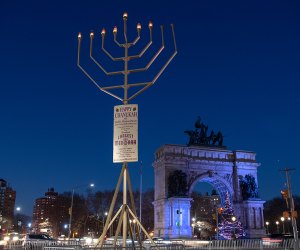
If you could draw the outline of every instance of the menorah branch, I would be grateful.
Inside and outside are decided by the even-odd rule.
[[[151,45],[152,43],[152,22],[150,22],[149,25],[149,41],[148,43],[141,52],[137,55],[129,56],[129,60],[139,58],[141,58]]]
[[[123,101],[121,100],[123,99],[118,96],[106,90],[99,86],[99,84],[94,80],[80,64],[80,59],[81,43],[81,34],[79,34],[78,37],[78,52],[77,61],[77,65],[80,69],[94,84],[98,89],[115,98],[121,101]]]
[[[102,30],[102,49],[108,56],[111,60],[116,61],[122,61],[126,58],[122,57],[116,58],[111,55],[105,48],[105,29],[104,31],[104,35]]]
[[[154,84],[164,71],[166,68],[176,55],[177,53],[177,48],[175,34],[174,30],[174,26],[175,25],[171,24],[172,34],[173,35],[174,51],[170,58],[168,60],[160,70],[158,73],[151,82],[150,82],[143,88],[138,91],[130,97],[129,96],[128,101],[132,100],[133,99]]]
[[[163,51],[164,47],[164,39],[163,30],[163,26],[161,26],[161,33],[162,39],[162,43],[161,47],[158,51],[149,62],[146,66],[147,67],[142,68],[129,70],[129,73],[134,73],[138,72],[147,71],[152,64],[160,54]]]
[[[124,71],[107,72],[104,68],[93,56],[93,43],[94,33],[91,33],[90,36],[90,57],[94,62],[105,74],[109,76],[113,75],[124,74]]]

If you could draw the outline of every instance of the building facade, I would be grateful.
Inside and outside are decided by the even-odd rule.
[[[44,197],[39,198],[35,200],[35,204],[33,210],[33,230],[36,232],[43,232],[55,236],[62,234],[64,230],[64,226],[67,222],[69,217],[68,210],[68,206],[69,208],[68,202],[65,197],[60,196],[57,191],[55,192],[54,188],[49,188]]]
[[[14,211],[16,196],[16,191],[11,188],[4,179],[0,179],[0,214],[1,220],[3,223],[3,227],[9,227],[12,225],[14,217]]]

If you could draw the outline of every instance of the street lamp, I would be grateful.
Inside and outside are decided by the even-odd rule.
[[[192,230],[193,228],[192,232],[194,238],[194,232],[195,224],[195,220],[196,220],[193,216],[192,221]]]
[[[102,217],[102,222],[103,228],[104,230],[105,218],[108,214],[108,212],[104,212],[103,216]]]
[[[78,189],[82,187],[84,187],[87,185],[82,185],[80,186],[74,187],[72,190],[71,202],[71,206],[69,210],[70,217],[69,218],[69,226],[68,235],[68,239],[70,239],[71,235],[72,218],[73,211],[74,195],[75,189]],[[94,184],[92,183],[88,185],[88,186],[92,188],[93,186],[94,188]]]
[[[274,222],[276,223],[277,229],[277,234],[279,234],[279,221]]]
[[[287,225],[288,225],[288,231],[287,229],[289,235],[290,233],[290,227],[291,217],[288,217],[288,221],[289,221]]]
[[[22,224],[22,220],[21,222],[19,212],[21,211],[21,207],[17,206],[19,207],[16,207],[16,212],[17,210],[16,214],[17,228],[18,232],[22,231],[21,230]]]
[[[282,233],[285,234],[285,225],[284,224],[285,218],[283,217],[280,218],[282,222],[282,228],[283,226]]]
[[[133,229],[134,233],[133,240],[137,239],[136,238],[136,221],[137,220],[133,219]]]
[[[267,230],[267,234],[269,234],[269,222],[267,220],[266,224]]]
[[[192,223],[192,234],[194,238],[194,231],[195,225],[196,224]]]

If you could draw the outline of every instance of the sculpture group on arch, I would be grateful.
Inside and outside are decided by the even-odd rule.
[[[219,131],[215,134],[214,130],[211,130],[211,131],[208,137],[208,126],[201,122],[201,120],[200,116],[199,116],[195,123],[195,129],[193,130],[188,130],[184,131],[187,135],[188,133],[189,139],[188,146],[197,145],[208,145],[219,146],[223,146],[223,135],[221,131]]]

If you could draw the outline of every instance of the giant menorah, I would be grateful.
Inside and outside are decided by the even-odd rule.
[[[88,78],[95,84],[98,89],[119,100],[125,105],[155,83],[175,56],[177,54],[177,50],[174,30],[174,26],[171,24],[174,47],[174,51],[170,57],[151,81],[132,83],[128,83],[128,75],[139,72],[147,71],[149,68],[162,52],[165,47],[164,40],[164,33],[163,26],[161,26],[161,46],[159,49],[145,67],[129,69],[128,64],[129,60],[139,59],[143,56],[152,44],[152,33],[153,25],[150,21],[148,25],[150,36],[149,41],[139,54],[133,55],[129,55],[129,48],[137,44],[140,39],[141,29],[141,24],[137,23],[137,37],[131,42],[128,41],[127,34],[127,24],[128,14],[124,12],[123,17],[124,29],[123,27],[124,43],[120,43],[117,39],[118,29],[115,25],[113,32],[114,41],[119,48],[124,48],[124,56],[120,57],[113,57],[105,48],[105,42],[106,30],[102,29],[101,33],[102,41],[102,51],[113,61],[124,61],[124,69],[120,71],[116,71],[108,72],[99,61],[97,61],[93,55],[93,44],[95,33],[93,32],[90,33],[90,58],[107,76],[124,75],[124,81],[122,84],[106,86],[101,85],[80,65],[80,55],[82,36],[80,32],[78,35],[78,54],[77,65]],[[114,246],[116,245],[117,239],[121,229],[121,225],[123,226],[122,230],[123,240],[123,247],[126,247],[126,242],[128,230],[133,240],[131,224],[128,225],[128,219],[133,218],[136,222],[136,223],[149,239],[151,238],[146,231],[137,217],[136,212],[129,173],[128,170],[128,162],[123,162],[122,168],[115,191],[102,234],[99,239],[98,243],[102,248],[105,237],[108,230],[113,224],[115,220],[119,217],[114,240]],[[113,217],[113,213],[122,178],[123,178],[123,203],[115,215]],[[131,209],[127,203],[127,185],[130,197]],[[123,88],[124,92],[123,96],[119,96],[116,90]],[[135,88],[130,97],[128,91],[129,88]],[[142,245],[141,241],[140,234],[136,234],[140,245]]]

